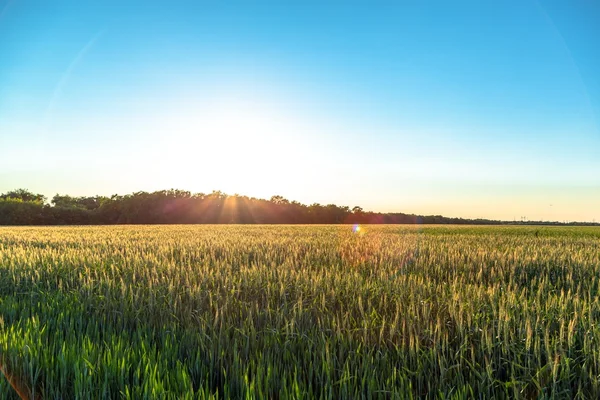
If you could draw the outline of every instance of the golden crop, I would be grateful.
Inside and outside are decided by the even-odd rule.
[[[177,226],[41,227],[0,228],[0,362],[32,396],[47,398],[424,398],[600,398],[600,228],[539,227],[368,226],[354,234],[351,226]],[[15,398],[17,394],[3,377],[0,381],[0,398]]]

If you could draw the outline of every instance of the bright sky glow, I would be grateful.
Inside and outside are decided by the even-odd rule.
[[[56,192],[77,195],[125,193],[141,190],[177,188],[199,192],[221,191],[265,198],[277,194],[293,200],[363,207],[367,210],[507,219],[600,221],[600,3],[588,1],[424,2],[157,2],[147,1],[105,2],[0,0],[0,193],[20,186],[52,197]]]

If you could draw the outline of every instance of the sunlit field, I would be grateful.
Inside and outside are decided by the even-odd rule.
[[[0,357],[3,369],[18,390],[34,398],[327,398],[600,398],[600,228],[530,227],[379,226],[213,226],[28,227],[0,228]],[[0,376],[0,398],[19,398],[7,379]]]

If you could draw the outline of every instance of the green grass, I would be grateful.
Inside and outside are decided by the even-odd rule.
[[[353,234],[350,226],[120,226],[114,227],[0,228],[0,356],[5,366],[33,391],[47,398],[403,398],[600,398],[600,228],[409,226],[369,226],[360,234]],[[0,398],[17,398],[5,379],[0,378]]]

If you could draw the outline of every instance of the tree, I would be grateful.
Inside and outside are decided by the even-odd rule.
[[[306,205],[296,201],[290,201],[279,195],[274,195],[269,200],[235,194],[231,196],[216,190],[209,194],[199,193],[193,194],[188,191],[173,189],[157,191],[151,193],[142,191],[124,195],[80,197],[56,194],[48,205],[44,205],[45,196],[31,192],[25,189],[18,189],[0,195],[0,225],[23,225],[100,224],[144,224],[203,223],[321,224],[344,223],[395,224],[448,223],[461,224],[468,223],[485,224],[502,222],[485,220],[469,220],[442,217],[438,215],[422,216],[398,213],[379,213],[364,211],[359,205],[352,208],[330,204],[324,205],[317,203]]]
[[[61,195],[57,194],[51,199],[51,204],[56,207],[74,207],[76,204],[76,199],[68,195]]]
[[[46,201],[47,197],[41,194],[37,194],[33,193],[26,189],[16,189],[0,195],[0,198],[7,199],[20,200],[24,202],[33,202],[42,204]]]
[[[42,202],[36,201],[23,201],[23,199],[18,197],[2,197],[0,200],[0,225],[31,225],[44,224],[42,213],[45,207],[43,206]]]
[[[290,202],[282,196],[278,195],[275,195],[271,197],[270,201],[275,204],[289,204]]]
[[[56,207],[71,208],[79,208],[89,210],[93,210],[98,209],[101,205],[109,200],[108,198],[103,196],[85,197],[74,197],[67,195],[62,195],[56,194],[51,201],[52,205]]]

